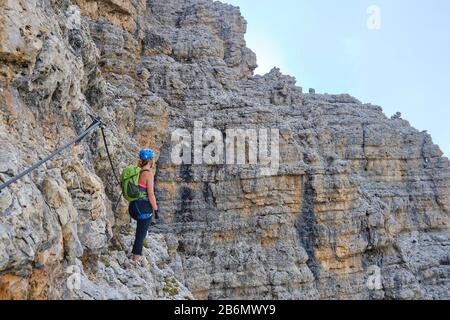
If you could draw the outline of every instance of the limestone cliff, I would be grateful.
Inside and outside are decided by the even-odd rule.
[[[119,170],[134,160],[139,147],[150,147],[158,151],[157,194],[166,224],[152,227],[146,243],[144,263],[135,266],[128,260],[133,234],[124,200],[115,214],[111,207],[120,194],[109,165],[101,137],[98,131],[0,194],[0,299],[216,299],[220,298],[325,299],[450,299],[450,165],[427,133],[417,131],[399,117],[387,118],[380,107],[362,103],[348,95],[304,94],[293,78],[274,70],[263,76],[255,76],[256,56],[245,44],[246,22],[236,7],[209,0],[3,0],[0,4],[0,181],[6,181],[82,131],[91,121],[90,114],[99,114],[105,122],[113,160]],[[223,130],[230,128],[279,128],[281,167],[276,175],[264,177],[258,174],[259,166],[193,165],[176,166],[170,161],[171,131],[182,127],[191,130],[195,121],[202,121],[205,127]]]

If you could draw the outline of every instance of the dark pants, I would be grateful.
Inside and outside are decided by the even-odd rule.
[[[132,252],[135,255],[142,255],[142,252],[145,238],[146,238],[152,219],[152,215],[153,211],[151,206],[149,202],[145,200],[141,200],[130,203],[129,210],[130,215],[137,221],[137,227],[136,232],[135,239]]]

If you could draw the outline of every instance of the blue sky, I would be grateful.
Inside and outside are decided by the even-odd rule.
[[[344,1],[326,0],[221,0],[239,7],[248,22],[247,45],[257,54],[259,67],[256,72],[260,74],[266,73],[274,66],[280,67],[282,72],[296,77],[298,85],[303,87],[306,92],[310,87],[321,93],[349,93],[364,102],[368,102],[382,106],[388,117],[398,111],[418,130],[427,130],[446,155],[450,156],[450,73],[450,0],[348,0]],[[366,12],[370,5],[376,5],[380,10],[380,30],[370,30],[366,24],[371,15]]]

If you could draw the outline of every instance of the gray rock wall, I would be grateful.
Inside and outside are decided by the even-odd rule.
[[[450,299],[449,162],[427,134],[416,130],[400,117],[387,118],[380,107],[362,103],[348,95],[304,94],[295,79],[274,69],[264,76],[253,76],[257,58],[245,44],[246,22],[236,7],[207,0],[117,0],[99,1],[77,0],[4,1],[0,6],[0,181],[4,181],[37,161],[90,124],[90,113],[103,117],[114,163],[121,168],[133,161],[140,147],[150,147],[158,151],[157,194],[166,224],[153,227],[146,243],[143,265],[132,265],[128,258],[133,236],[124,200],[115,214],[111,207],[120,194],[113,177],[99,132],[94,134],[0,194],[0,298],[59,299],[216,299],[220,298],[309,299]],[[222,130],[272,128],[280,130],[280,169],[275,176],[260,176],[260,166],[193,165],[176,167],[170,160],[172,130],[183,128],[193,131],[194,121],[202,121],[204,127]],[[79,272],[79,287],[68,286],[75,271]]]

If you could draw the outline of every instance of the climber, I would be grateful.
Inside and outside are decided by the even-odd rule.
[[[153,218],[153,212],[155,220],[159,220],[159,213],[158,206],[154,192],[154,174],[152,170],[155,164],[155,155],[152,150],[146,149],[141,151],[140,151],[138,163],[139,171],[137,182],[141,196],[136,200],[130,202],[129,207],[129,213],[137,222],[136,234],[132,252],[133,255],[132,260],[137,263],[141,260],[144,241]]]

